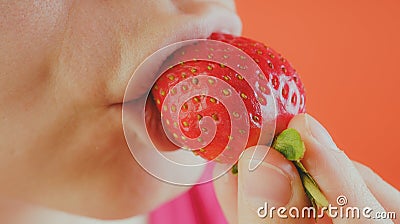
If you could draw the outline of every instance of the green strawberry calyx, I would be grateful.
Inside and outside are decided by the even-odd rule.
[[[292,161],[299,173],[305,192],[311,203],[313,207],[317,210],[328,206],[329,203],[325,196],[321,191],[317,183],[301,162],[300,160],[303,159],[306,150],[305,145],[302,139],[300,134],[297,130],[292,128],[288,128],[280,133],[278,136],[276,136],[273,142],[272,147],[282,154],[284,157],[290,161]],[[236,163],[232,169],[232,173],[236,174],[238,171]]]
[[[280,133],[275,139],[272,146],[274,148],[282,154],[289,160],[293,162],[297,169],[301,178],[305,192],[314,208],[319,209],[324,207],[328,207],[328,201],[324,195],[321,191],[317,183],[300,161],[303,157],[306,149],[303,141],[298,131],[292,128],[288,128]]]

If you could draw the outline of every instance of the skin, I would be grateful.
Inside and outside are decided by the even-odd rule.
[[[0,197],[10,197],[26,202],[85,216],[104,219],[117,219],[144,213],[187,189],[159,181],[144,171],[133,158],[125,142],[121,119],[121,106],[126,85],[137,66],[149,55],[167,44],[187,39],[204,38],[217,30],[240,34],[241,24],[235,12],[233,1],[138,0],[134,1],[61,1],[0,1],[0,79],[0,169]],[[146,150],[151,147],[145,144],[139,132],[135,141]],[[140,98],[142,93],[138,92],[133,98]],[[143,188],[153,196],[143,194]]]
[[[0,2],[0,143],[0,218],[7,218],[1,223],[51,223],[64,221],[68,223],[93,223],[87,219],[69,221],[66,213],[48,212],[43,207],[97,219],[120,219],[145,213],[188,189],[162,182],[145,172],[133,158],[126,144],[122,127],[121,110],[125,88],[131,76],[142,61],[156,50],[170,43],[195,38],[204,38],[217,30],[240,35],[241,25],[235,11],[233,1],[146,0],[126,1],[23,1],[4,0]],[[304,163],[330,201],[334,203],[340,188],[354,206],[372,206],[378,210],[395,211],[400,203],[399,192],[366,167],[359,164],[353,164],[343,152],[333,151],[330,146],[320,144],[322,136],[311,136],[303,114],[292,120],[291,126],[299,130],[305,140],[308,152],[304,159]],[[249,205],[249,196],[242,193],[245,185],[259,184],[244,181],[249,158],[247,153],[239,163],[239,177],[222,178],[215,182],[217,196],[230,223],[254,223],[261,222]],[[292,196],[282,206],[303,206],[308,205],[298,174],[292,164],[274,151],[267,156],[264,162],[274,165],[276,173],[281,167],[290,177]],[[133,134],[136,145],[144,150],[152,149],[134,123],[128,128]],[[143,99],[143,89],[139,89],[128,98],[132,105]],[[151,134],[158,134],[158,122],[149,122]],[[340,163],[349,169],[338,172],[333,161]],[[19,222],[6,219],[24,215],[29,218]],[[41,214],[44,218],[35,221],[27,212]],[[290,223],[311,223],[313,220],[290,220]],[[55,214],[62,218],[47,219]],[[278,218],[268,223],[280,223]],[[346,223],[335,219],[333,223]],[[268,200],[259,194],[258,199]],[[158,145],[168,145],[161,140]]]
[[[341,208],[355,207],[361,209],[368,207],[372,209],[371,214],[372,218],[376,212],[396,212],[396,219],[368,219],[360,214],[360,218],[350,218],[342,217],[330,218],[326,213],[323,219],[319,219],[318,223],[346,224],[351,223],[397,223],[400,203],[400,192],[381,178],[368,167],[357,162],[350,160],[345,153],[336,146],[326,129],[310,115],[301,114],[294,117],[289,123],[289,127],[298,130],[307,148],[302,162],[317,183],[331,205],[339,208],[337,198],[344,195],[347,199],[347,204]],[[230,223],[266,223],[311,224],[316,222],[313,218],[291,218],[288,211],[293,207],[302,208],[311,206],[304,192],[301,180],[294,165],[274,149],[270,149],[262,164],[253,173],[248,171],[248,166],[253,150],[247,149],[238,164],[238,175],[228,174],[214,182],[216,193],[226,217]],[[269,208],[273,207],[277,208],[282,207],[286,208],[287,219],[279,218],[276,211],[272,217],[268,215],[264,220],[257,216],[257,208],[263,206],[265,202],[269,202]],[[255,174],[257,181],[248,181]],[[276,175],[284,177],[283,182]],[[269,147],[261,146],[267,151]]]

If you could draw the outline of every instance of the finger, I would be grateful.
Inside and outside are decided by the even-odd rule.
[[[270,149],[265,159],[254,171],[248,170],[251,157],[255,148],[254,147],[245,151],[242,157],[239,161],[238,168],[238,220],[239,224],[257,223],[314,223],[314,219],[291,218],[288,210],[292,207],[296,207],[300,209],[306,206],[310,206],[297,171],[293,164],[285,158],[278,152],[274,149]],[[279,215],[277,211],[278,207],[285,207],[286,211]],[[264,147],[264,150],[268,150],[267,146],[257,146]],[[277,209],[271,211],[273,206]]]
[[[395,211],[396,213],[400,213],[399,209],[400,201],[400,192],[392,186],[385,181],[378,175],[368,167],[360,163],[352,161],[353,163],[362,177],[366,184],[368,188],[372,193],[378,201],[379,201],[386,211]]]
[[[365,183],[350,159],[346,155],[343,151],[339,150],[326,130],[322,125],[309,115],[303,114],[294,117],[289,124],[289,127],[297,129],[300,133],[306,147],[305,157],[302,161],[304,165],[315,179],[331,205],[336,205],[337,198],[342,195],[347,198],[348,206],[356,207],[362,209],[369,206],[373,211],[371,215],[377,212],[386,212],[369,190]],[[362,217],[359,219],[353,219],[354,223],[360,222],[361,223],[374,223],[378,221],[372,219],[366,220]],[[336,217],[333,221],[335,223],[348,223],[350,219]]]
[[[237,178],[238,174],[232,174],[232,172],[228,172],[214,181],[214,187],[216,195],[226,219],[227,219],[228,223],[232,224],[236,224],[238,219],[237,212],[237,186],[238,182]]]

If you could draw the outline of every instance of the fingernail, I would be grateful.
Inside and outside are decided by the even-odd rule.
[[[310,131],[312,136],[321,144],[327,147],[336,150],[340,151],[339,150],[337,146],[328,132],[318,121],[311,116],[307,114],[305,116],[307,125]]]
[[[270,147],[268,147],[257,145],[259,146],[255,146],[254,149],[252,156],[249,163],[249,170],[252,171],[256,169],[262,162],[267,155],[270,149]]]
[[[251,207],[258,207],[262,205],[266,202],[271,206],[279,207],[287,204],[291,198],[292,194],[291,180],[287,174],[279,168],[271,164],[264,162],[262,162],[257,169],[251,171],[246,168],[239,171],[239,178],[242,180],[238,181],[242,184],[242,196],[244,200],[248,202]]]

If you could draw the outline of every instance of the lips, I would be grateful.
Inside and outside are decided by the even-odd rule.
[[[198,39],[204,39],[211,35],[214,32],[220,32],[236,34],[240,34],[241,30],[241,22],[238,16],[233,12],[217,5],[216,3],[208,7],[199,15],[185,15],[175,21],[173,26],[170,29],[164,28],[165,33],[161,41],[153,44],[149,49],[154,49],[153,53],[148,51],[147,55],[152,55],[156,51],[171,44],[185,40]],[[133,101],[142,97],[148,93],[154,82],[161,66],[168,56],[174,52],[174,48],[165,51],[155,59],[149,59],[152,60],[145,73],[147,75],[141,75],[134,77],[137,74],[125,74],[130,76],[128,77],[121,77],[127,80],[126,85],[131,77],[133,78],[129,92],[128,91],[119,93],[119,104]],[[161,36],[159,32],[157,36]],[[152,57],[147,57],[148,59]]]
[[[146,68],[146,72],[141,72],[130,74],[126,79],[124,89],[129,86],[124,93],[125,93],[117,105],[124,110],[123,116],[124,130],[128,130],[138,136],[138,140],[145,141],[149,135],[158,150],[167,151],[179,149],[169,141],[165,134],[159,117],[159,113],[153,102],[148,100],[145,109],[146,124],[144,126],[138,121],[143,118],[139,114],[142,108],[140,103],[145,100],[158,76],[161,67],[164,62],[176,49],[172,48],[153,60],[151,56],[146,58],[152,60],[150,64],[146,60],[146,64],[151,65]],[[174,22],[173,28],[169,29],[165,29],[164,39],[159,43],[155,43],[149,48],[154,50],[149,51],[147,55],[151,55],[158,50],[164,47],[177,42],[194,39],[206,39],[214,32],[222,32],[234,34],[241,34],[241,22],[239,18],[233,11],[225,9],[221,7],[211,7],[200,15],[194,16],[182,16],[179,21]],[[135,70],[143,69],[140,65]],[[148,142],[145,142],[144,145],[152,145]]]

